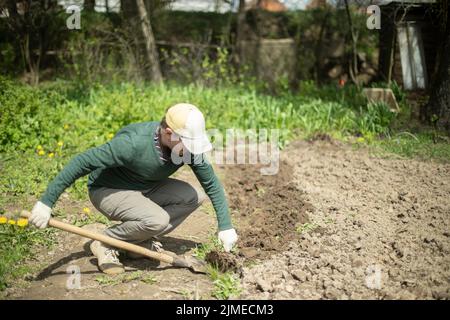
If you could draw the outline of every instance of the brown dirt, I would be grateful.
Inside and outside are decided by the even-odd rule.
[[[226,272],[230,271],[237,272],[241,272],[242,265],[240,259],[231,253],[221,252],[215,250],[210,252],[206,255],[205,260],[212,265],[217,267],[221,272]]]
[[[449,299],[450,293],[450,164],[391,158],[384,159],[373,156],[365,150],[353,150],[351,146],[341,144],[324,137],[319,137],[308,142],[304,141],[293,143],[283,152],[279,175],[262,177],[257,166],[231,166],[218,168],[217,172],[223,179],[232,212],[232,216],[240,238],[238,256],[222,254],[208,257],[228,268],[239,268],[241,272],[242,299]],[[58,246],[49,252],[41,251],[37,259],[46,265],[18,285],[8,289],[6,299],[151,299],[210,298],[213,285],[207,275],[194,274],[186,269],[169,268],[149,260],[124,261],[130,270],[142,270],[144,276],[153,275],[157,281],[151,285],[138,279],[111,284],[102,284],[95,280],[101,276],[95,265],[95,260],[84,248],[84,242],[79,237],[60,232]],[[207,241],[216,228],[215,217],[210,204],[199,209],[176,230],[162,240],[166,249],[180,253],[191,253],[196,244]],[[81,290],[66,290],[67,267],[71,265],[78,265],[81,271]],[[71,201],[67,197],[61,201],[64,211],[77,215],[88,204]],[[194,183],[195,179],[187,167],[177,177]],[[241,265],[242,260],[252,260],[252,264]],[[308,227],[298,232],[297,228],[306,223]]]
[[[207,275],[194,273],[184,268],[174,268],[166,264],[148,259],[129,260],[121,256],[120,260],[124,263],[127,272],[123,275],[116,277],[107,276],[98,271],[96,260],[92,255],[86,245],[88,240],[62,231],[58,231],[58,244],[51,250],[40,250],[35,261],[29,261],[35,271],[31,274],[26,275],[26,279],[18,279],[17,283],[3,293],[3,298],[10,299],[154,299],[212,299],[211,295],[214,285]],[[202,207],[187,218],[185,222],[170,234],[161,239],[165,249],[180,254],[192,254],[195,247],[201,243],[208,241],[211,231],[215,229],[215,218]],[[83,207],[88,207],[95,213],[95,208],[88,202],[71,201],[66,194],[58,203],[58,211],[70,213],[65,221],[70,222],[81,215]],[[67,282],[69,278],[68,268],[72,266],[79,267],[81,279],[79,289],[67,289]],[[188,170],[182,170],[178,177],[186,180],[195,179]],[[97,231],[105,226],[98,224],[84,226]],[[141,275],[135,279],[127,280],[126,276],[132,276],[136,271],[140,271]],[[144,281],[149,278],[155,279],[154,283]],[[104,278],[108,282],[98,282]]]
[[[383,159],[373,156],[366,150],[353,150],[351,146],[326,141],[302,142],[293,143],[283,154],[283,158],[294,167],[292,175],[297,187],[304,192],[305,201],[313,204],[313,210],[309,212],[310,224],[321,232],[304,232],[288,245],[287,250],[275,254],[258,265],[244,268],[242,280],[244,291],[240,298],[248,299],[450,299],[450,293],[450,199],[450,164],[437,163],[395,158]]]
[[[238,245],[242,254],[247,258],[261,258],[270,254],[275,251],[285,250],[289,241],[298,236],[297,227],[309,221],[306,212],[312,206],[304,202],[302,191],[298,189],[292,180],[292,168],[287,162],[282,161],[277,175],[261,175],[260,170],[261,166],[230,166],[225,169],[225,182],[228,193],[230,206],[235,220],[240,238]]]

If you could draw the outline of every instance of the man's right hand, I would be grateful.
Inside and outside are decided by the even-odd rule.
[[[50,219],[52,209],[40,201],[38,201],[33,208],[29,220],[29,222],[38,228],[42,229],[47,227],[49,219]]]
[[[237,241],[238,237],[236,232],[234,228],[231,228],[231,229],[220,231],[218,234],[219,241],[221,242],[224,248],[225,252],[230,252],[233,247]]]

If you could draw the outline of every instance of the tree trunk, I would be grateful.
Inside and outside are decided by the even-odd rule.
[[[237,62],[238,66],[242,63],[242,45],[244,34],[243,36],[244,30],[243,30],[245,23],[246,16],[245,7],[245,0],[239,0],[239,5],[237,18],[236,39],[236,44],[235,61]]]
[[[438,66],[438,71],[435,78],[432,82],[431,91],[429,101],[425,108],[424,116],[426,121],[430,121],[436,124],[437,128],[445,130],[450,134],[450,53],[450,24],[448,20],[448,12],[447,17],[444,40],[439,57]]]
[[[84,0],[84,2],[83,9],[87,11],[94,11],[95,5],[95,0]]]
[[[16,0],[9,0],[5,3],[9,13],[9,17],[7,21],[11,32],[15,33],[18,45],[20,49],[24,67],[24,76],[29,79],[28,82],[33,85],[37,85],[39,81],[40,63],[43,52],[42,47],[42,40],[40,35],[38,41],[37,56],[33,54],[33,49],[31,45],[31,40],[34,23],[32,15],[30,11],[30,7],[29,3],[22,3],[22,9],[24,12],[22,16],[18,13]],[[44,10],[42,2],[39,5],[39,10]],[[44,32],[42,26],[40,32]]]
[[[357,42],[358,36],[353,25],[351,14],[348,2],[348,0],[344,0],[347,17],[349,25],[349,29],[351,37],[352,47],[352,56],[349,68],[349,73],[352,80],[356,85],[359,85],[356,79],[357,73],[358,75],[357,54]]]
[[[314,75],[316,83],[319,84],[321,81],[322,75],[321,75],[323,68],[324,64],[323,49],[323,41],[324,35],[328,21],[329,16],[331,11],[327,8],[322,9],[325,11],[321,24],[320,28],[319,37],[316,43],[315,48],[315,55],[316,59],[315,64],[315,70]]]
[[[142,32],[143,38],[145,45],[146,60],[148,61],[150,74],[150,80],[157,82],[162,82],[162,76],[159,63],[159,59],[154,36],[152,30],[149,16],[146,9],[145,4],[143,0],[136,0],[136,3],[140,20],[140,25]]]

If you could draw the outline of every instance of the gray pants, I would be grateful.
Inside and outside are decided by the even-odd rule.
[[[114,189],[103,187],[99,188],[95,188],[89,191],[89,196],[94,207],[111,220],[123,222],[105,230],[105,234],[111,237],[121,240],[134,243],[139,243],[148,240],[155,236],[160,236],[168,233],[172,231],[203,203],[202,202],[207,198],[204,192],[183,181],[169,178],[160,182],[153,189],[139,191],[133,190]]]

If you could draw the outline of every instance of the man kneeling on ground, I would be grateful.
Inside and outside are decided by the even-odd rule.
[[[88,185],[89,197],[94,207],[111,220],[122,222],[107,228],[104,232],[107,236],[143,246],[152,250],[161,251],[161,244],[157,241],[159,237],[172,231],[178,226],[195,210],[201,205],[208,195],[216,212],[218,221],[218,238],[226,251],[230,251],[237,240],[237,234],[232,225],[224,190],[211,165],[206,159],[204,154],[212,148],[206,134],[204,117],[198,108],[191,104],[181,103],[169,108],[161,122],[147,122],[131,124],[121,129],[112,140],[102,145],[88,150],[72,159],[48,186],[40,200],[35,204],[29,222],[40,228],[45,228],[51,216],[52,208],[64,190],[81,177],[89,174]],[[99,269],[105,273],[114,274],[124,272],[124,267],[118,258],[119,254],[117,250],[98,241],[93,241],[90,246],[92,253],[97,257]],[[203,188],[204,192],[183,181],[169,177],[187,162]]]

